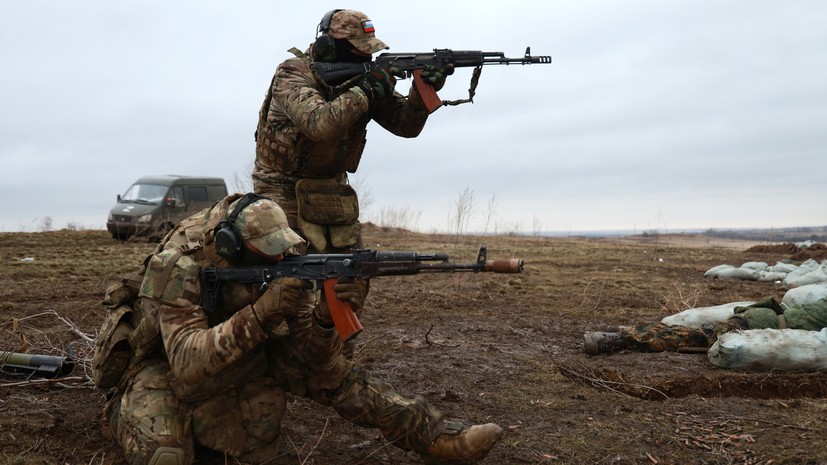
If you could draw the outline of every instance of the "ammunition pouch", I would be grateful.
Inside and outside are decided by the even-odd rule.
[[[354,189],[342,180],[334,178],[328,179],[300,179],[296,185],[297,204],[298,208],[297,222],[304,236],[317,251],[322,252],[330,245],[335,248],[343,248],[357,244],[360,236],[359,211],[358,198]]]
[[[129,340],[132,333],[133,306],[137,297],[140,284],[140,275],[122,276],[120,282],[110,285],[102,302],[107,310],[101,329],[96,339],[93,360],[93,383],[100,388],[107,389],[118,385],[131,360],[133,353],[132,347]]]
[[[96,339],[93,360],[93,382],[99,388],[106,389],[119,386],[140,368],[141,362],[156,351],[162,344],[157,316],[157,304],[139,300],[138,296],[143,276],[143,272],[122,276],[120,282],[111,285],[107,290],[103,303],[107,310],[101,329]],[[144,261],[145,266],[151,256]]]
[[[132,308],[127,305],[123,305],[107,313],[96,341],[93,362],[93,382],[99,388],[106,389],[117,386],[132,357],[132,351],[128,341],[132,330],[130,323]]]

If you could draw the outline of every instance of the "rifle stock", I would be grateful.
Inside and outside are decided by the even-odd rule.
[[[263,291],[273,280],[285,277],[293,277],[317,282],[324,292],[335,326],[342,340],[347,341],[359,334],[363,328],[348,302],[337,300],[333,286],[340,277],[359,277],[367,279],[380,276],[412,275],[422,273],[483,272],[506,273],[521,273],[523,269],[523,259],[487,260],[487,248],[481,246],[474,264],[462,264],[450,263],[447,254],[423,254],[414,252],[359,250],[349,254],[312,254],[287,257],[270,265],[221,268],[205,268],[201,270],[202,306],[205,312],[213,312],[221,282],[233,282],[259,285]]]

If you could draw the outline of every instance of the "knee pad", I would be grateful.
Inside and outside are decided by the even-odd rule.
[[[149,461],[147,465],[190,465],[185,462],[185,455],[183,449],[171,447],[158,447]]]

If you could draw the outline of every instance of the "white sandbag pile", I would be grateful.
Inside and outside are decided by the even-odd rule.
[[[708,359],[712,364],[721,368],[743,371],[827,371],[827,327],[819,331],[813,331],[789,329],[766,329],[724,333],[708,351]]]
[[[781,302],[782,306],[786,308],[794,305],[812,303],[827,297],[827,283],[817,283],[813,284],[809,284],[787,290]]]
[[[747,306],[755,303],[751,301],[744,301],[742,302],[734,302],[715,306],[705,307],[691,308],[670,316],[664,317],[661,322],[668,325],[678,325],[693,328],[697,328],[704,324],[721,322],[726,320],[734,314],[734,307],[739,306]]]
[[[764,262],[747,262],[738,267],[727,264],[715,266],[704,273],[704,277],[716,279],[737,279],[768,282],[781,282],[784,286],[795,287],[816,283],[827,283],[827,259],[819,263],[814,260],[810,259],[798,266],[787,263],[777,262],[773,267]]]
[[[678,325],[693,328],[697,328],[704,324],[722,322],[734,315],[734,307],[752,305],[755,301],[739,301],[714,306],[690,308],[675,314],[664,317],[660,322],[667,325]],[[784,308],[795,305],[812,303],[827,297],[827,283],[818,283],[806,285],[788,290],[783,297],[781,303]]]
[[[785,286],[796,287],[809,284],[827,282],[827,259],[820,264],[813,259],[809,259],[801,264],[797,269],[789,273],[785,278],[783,283]]]
[[[733,279],[752,280],[754,281],[758,279],[760,273],[752,268],[737,268],[728,264],[723,264],[712,268],[705,272],[704,276],[709,278],[722,279]]]

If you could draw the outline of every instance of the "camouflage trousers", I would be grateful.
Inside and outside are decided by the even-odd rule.
[[[296,185],[298,178],[271,172],[263,173],[256,170],[253,175],[253,183],[255,193],[262,195],[277,203],[285,213],[290,228],[299,233],[305,238],[298,221],[298,213],[299,209],[296,191]],[[348,252],[350,248],[344,249],[335,248],[328,243],[326,250],[318,250],[308,243],[307,253],[341,253]],[[360,234],[353,248],[364,248]],[[347,183],[347,176],[343,174],[338,177],[340,183]]]
[[[390,443],[405,450],[424,452],[443,431],[442,414],[423,397],[404,398],[389,384],[373,377],[342,356],[337,357],[331,367],[311,368],[295,353],[288,352],[286,357],[277,357],[263,374],[238,389],[202,401],[189,403],[180,401],[170,383],[170,368],[164,360],[145,367],[130,380],[123,394],[109,400],[103,420],[104,430],[120,444],[130,465],[190,465],[195,463],[194,446],[199,445],[237,458],[244,463],[256,464],[268,462],[279,453],[281,421],[286,407],[286,392],[306,397],[333,408],[340,416],[362,427],[377,428]],[[277,339],[267,349],[283,349],[284,342]]]
[[[698,328],[693,328],[667,325],[662,323],[625,327],[620,331],[627,341],[627,349],[645,352],[676,351],[686,348],[708,348],[712,346],[721,334],[731,331],[749,329],[749,324],[745,318],[735,315],[722,322],[706,324]]]
[[[297,219],[298,209],[298,205],[296,195],[296,186],[297,178],[273,172],[260,172],[257,168],[253,175],[253,185],[255,193],[265,196],[277,203],[284,212],[288,220],[289,225],[294,231],[299,231]]]
[[[359,426],[379,429],[385,439],[401,449],[423,453],[442,432],[443,416],[429,401],[420,396],[409,399],[399,395],[389,383],[371,376],[367,371],[356,366],[352,361],[341,355],[325,366],[317,366],[307,360],[306,353],[295,350],[288,338],[273,338],[267,341],[267,352],[280,354],[270,359],[269,374],[292,394],[312,399],[320,404],[332,407],[341,417]]]
[[[258,163],[253,175],[253,184],[255,193],[265,196],[278,204],[284,212],[287,218],[289,226],[304,237],[299,226],[297,218],[298,212],[298,204],[296,196],[296,186],[297,178],[259,168]],[[357,317],[361,317],[369,291],[368,281],[361,278],[356,278],[364,291],[359,306],[356,310]],[[306,253],[347,253],[351,251],[329,247],[325,250],[318,250],[308,243]],[[346,358],[352,359],[356,344],[352,340],[346,343],[342,350]],[[364,248],[364,244],[360,234],[354,248],[359,249]]]
[[[170,384],[170,369],[166,362],[159,361],[144,368],[131,379],[124,393],[108,402],[104,420],[105,429],[121,446],[130,465],[188,465],[195,462],[194,448],[195,444],[239,458],[243,462],[260,463],[275,456],[279,448],[280,423],[286,407],[285,391],[271,378],[262,376],[253,380],[241,387],[200,402],[188,403],[179,400]]]

